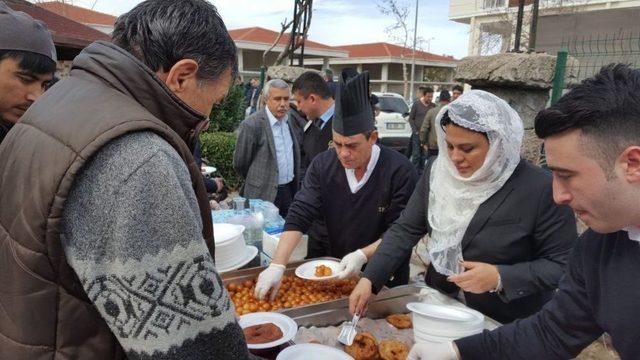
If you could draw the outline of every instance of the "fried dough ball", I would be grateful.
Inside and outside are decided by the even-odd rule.
[[[332,269],[329,267],[324,265],[320,265],[315,267],[315,276],[318,277],[327,277],[333,275]]]
[[[310,281],[287,275],[283,277],[282,283],[279,292],[274,300],[270,300],[269,296],[263,300],[258,300],[253,296],[255,288],[255,280],[247,280],[242,282],[226,284],[226,288],[233,303],[236,309],[236,314],[239,315],[259,311],[276,311],[285,308],[290,308],[337,299],[350,294],[356,284],[356,279],[340,280],[333,280],[320,283],[321,282]]]
[[[373,335],[365,332],[356,335],[352,345],[344,347],[344,351],[354,358],[356,360],[375,360],[380,359],[379,354],[378,345],[377,341]]]
[[[382,340],[379,345],[379,351],[380,355],[383,360],[405,360],[408,356],[409,351],[409,347],[405,343],[395,340]]]

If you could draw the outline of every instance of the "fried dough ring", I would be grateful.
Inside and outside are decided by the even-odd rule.
[[[375,360],[380,359],[379,354],[377,341],[373,335],[365,332],[366,333],[357,334],[351,346],[345,346],[344,351],[354,358],[356,360]]]
[[[387,322],[388,322],[392,325],[398,329],[405,329],[412,328],[412,323],[411,316],[407,314],[393,314],[386,317]]]
[[[405,360],[408,356],[409,350],[408,346],[404,343],[396,340],[382,340],[379,345],[379,351],[380,355],[383,360]]]

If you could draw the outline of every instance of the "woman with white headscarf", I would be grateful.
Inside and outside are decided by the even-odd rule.
[[[463,95],[440,111],[437,118],[436,127],[439,148],[444,149],[425,171],[401,216],[383,236],[382,241],[360,250],[369,260],[361,280],[350,297],[350,311],[362,313],[372,293],[379,291],[395,268],[425,234],[429,234],[427,249],[430,265],[425,276],[426,284],[465,302],[470,307],[476,309],[501,322],[509,322],[535,313],[550,299],[563,273],[566,259],[577,236],[575,219],[569,207],[558,206],[553,202],[551,174],[519,158],[524,129],[517,113],[503,100],[487,92],[475,90]]]

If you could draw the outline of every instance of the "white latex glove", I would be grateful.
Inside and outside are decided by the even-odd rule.
[[[270,289],[272,289],[270,297],[272,301],[276,296],[280,286],[282,278],[286,268],[284,265],[272,263],[265,270],[260,273],[256,285],[254,293],[255,297],[261,300],[266,296]]]
[[[416,343],[412,348],[406,360],[459,360],[458,354],[454,346],[453,342],[446,342],[444,343]]]
[[[338,278],[341,279],[352,277],[359,274],[363,265],[367,263],[368,259],[362,250],[359,249],[355,251],[350,253],[343,257],[340,263],[340,271],[338,274]]]

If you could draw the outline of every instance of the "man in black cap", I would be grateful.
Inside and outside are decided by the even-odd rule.
[[[30,106],[44,91],[52,80],[56,67],[56,50],[51,36],[45,24],[32,18],[25,13],[12,10],[4,2],[0,1],[0,144],[8,132]]]
[[[287,216],[285,227],[271,265],[260,274],[256,288],[256,297],[263,298],[271,288],[271,296],[275,298],[286,265],[292,252],[313,221],[319,219],[324,220],[328,231],[330,247],[330,256],[342,258],[340,278],[344,278],[360,270],[370,256],[364,248],[378,240],[404,208],[415,186],[417,175],[414,168],[404,156],[392,150],[376,144],[378,134],[374,127],[374,122],[369,96],[369,73],[365,72],[352,77],[342,79],[337,91],[333,124],[333,148],[318,155],[307,170],[302,189],[297,194]],[[406,284],[409,276],[409,257],[397,270],[388,286]]]

